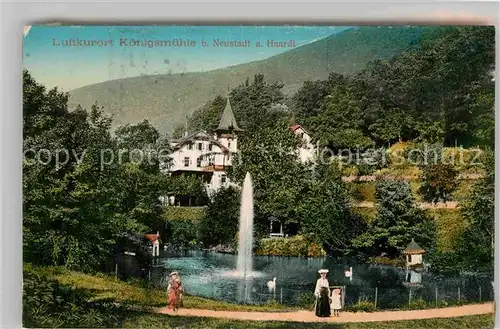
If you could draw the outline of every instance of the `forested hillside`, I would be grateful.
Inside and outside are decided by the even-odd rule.
[[[206,72],[145,76],[109,81],[72,90],[69,102],[70,108],[79,104],[88,109],[96,100],[106,112],[114,115],[113,126],[140,121],[147,118],[162,133],[172,132],[176,125],[185,123],[185,117],[208,101],[219,95],[226,96],[228,88],[233,88],[257,74],[264,74],[269,83],[279,82],[284,84],[283,93],[290,95],[299,88],[302,83],[309,79],[327,79],[330,71],[350,75],[366,68],[367,63],[376,59],[387,59],[409,48],[418,47],[421,39],[431,39],[448,29],[444,27],[393,27],[382,26],[352,28],[326,38],[296,48],[264,60],[252,62]]]

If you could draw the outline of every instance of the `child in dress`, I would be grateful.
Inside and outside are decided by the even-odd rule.
[[[341,298],[340,289],[334,289],[332,293],[331,300],[331,308],[333,311],[333,316],[334,316],[338,317],[339,315],[340,309],[341,311],[342,305]]]

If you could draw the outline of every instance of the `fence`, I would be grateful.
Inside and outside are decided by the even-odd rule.
[[[493,287],[490,281],[486,280],[481,281],[475,280],[447,280],[433,284],[429,283],[419,284],[407,284],[401,282],[377,286],[357,285],[350,283],[344,284],[345,293],[343,297],[345,309],[356,310],[395,309],[418,309],[449,306],[492,301],[494,297]],[[274,289],[269,289],[265,280],[254,280],[251,282],[231,285],[225,280],[216,280],[216,276],[210,276],[196,282],[183,280],[187,294],[235,303],[260,305],[274,303],[290,306],[297,306],[312,310],[315,300],[313,285],[304,285],[297,289],[292,289],[278,283]],[[168,277],[163,274],[161,280],[150,280],[151,287],[162,289],[166,288]]]

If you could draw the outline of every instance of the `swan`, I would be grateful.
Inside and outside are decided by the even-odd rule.
[[[352,278],[353,270],[351,266],[349,270],[345,270],[345,277],[348,277],[352,282]]]
[[[267,285],[269,289],[270,290],[274,290],[276,286],[276,277],[274,277],[273,280],[269,281],[267,284]]]

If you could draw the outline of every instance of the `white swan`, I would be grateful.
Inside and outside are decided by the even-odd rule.
[[[351,266],[349,270],[345,270],[345,277],[349,278],[351,282],[352,280],[352,278],[353,270]]]
[[[269,281],[267,284],[267,285],[269,289],[270,290],[274,290],[276,286],[276,277],[274,277],[273,280]]]

